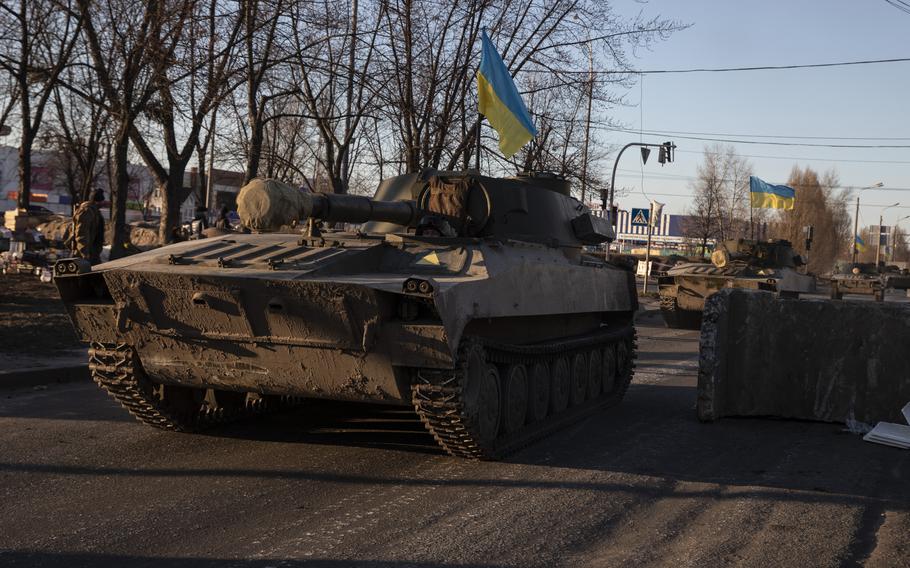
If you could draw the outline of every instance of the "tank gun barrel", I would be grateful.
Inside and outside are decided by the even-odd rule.
[[[256,231],[271,231],[300,220],[310,218],[333,222],[363,223],[369,221],[387,222],[407,226],[415,224],[423,214],[414,201],[381,201],[362,196],[335,194],[318,194],[306,192],[274,179],[254,179],[240,189],[237,199],[238,211],[242,224]]]

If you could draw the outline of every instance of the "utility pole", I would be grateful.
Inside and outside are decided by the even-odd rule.
[[[852,252],[852,263],[854,267],[857,262],[857,246],[858,226],[859,204],[859,197],[857,194],[856,202],[856,206],[854,218],[854,236]]]
[[[875,266],[878,270],[880,260],[881,246],[882,225],[883,221],[883,216],[884,215],[880,214],[879,223],[876,229],[876,233],[877,243],[876,249]]]
[[[594,80],[593,61],[593,50],[588,43],[589,61],[589,75],[588,96],[585,126],[585,134],[583,152],[583,158],[581,184],[581,202],[585,203],[587,184],[590,130]]]
[[[206,209],[210,211],[212,207],[212,195],[214,183],[214,164],[215,142],[216,133],[215,129],[216,125],[217,105],[213,111],[210,128],[210,140],[208,169],[206,181],[205,196],[204,202]]]

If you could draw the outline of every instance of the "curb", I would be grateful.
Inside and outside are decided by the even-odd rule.
[[[90,380],[90,373],[86,363],[61,366],[33,368],[4,372],[0,372],[0,390],[28,387],[58,383],[64,383]]]

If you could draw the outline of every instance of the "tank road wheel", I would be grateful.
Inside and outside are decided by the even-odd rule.
[[[584,353],[577,353],[572,359],[571,382],[570,393],[572,406],[578,405],[584,402],[589,387],[588,382],[589,375],[586,357]]]
[[[475,343],[469,343],[459,351],[459,365],[453,370],[422,369],[417,371],[416,380],[411,389],[414,408],[424,424],[442,448],[450,455],[474,459],[490,459],[496,455],[496,439],[499,433],[502,416],[502,400],[499,374],[495,366],[487,362],[483,347]]]
[[[592,350],[588,356],[588,399],[593,400],[597,398],[600,394],[602,389],[602,374],[600,350]]]
[[[604,395],[608,395],[613,391],[617,376],[616,371],[617,367],[616,362],[616,345],[610,345],[602,350],[602,370],[601,374],[602,380],[602,391]]]
[[[198,431],[214,425],[250,415],[258,405],[254,400],[262,398],[248,393],[186,387],[156,383],[145,374],[133,349],[126,345],[108,346],[94,343],[89,351],[89,367],[95,382],[140,421],[158,428],[182,432]]]
[[[551,363],[550,368],[551,387],[550,392],[550,414],[556,414],[567,408],[570,396],[570,373],[568,364],[565,358],[559,358]]]
[[[528,408],[528,382],[528,375],[527,368],[522,364],[513,364],[508,366],[504,380],[503,426],[506,433],[513,433],[521,429],[525,424]]]
[[[411,390],[414,407],[425,426],[444,450],[451,455],[472,459],[496,459],[619,401],[625,393],[632,375],[635,352],[635,337],[631,322],[619,322],[588,337],[562,339],[545,344],[511,345],[470,337],[463,340],[453,369],[415,368]]]
[[[473,431],[479,442],[483,444],[491,444],[498,434],[501,415],[501,396],[499,375],[495,366],[486,362],[482,348],[476,347],[469,352],[464,379],[464,409],[468,424],[468,428]]]
[[[633,337],[616,344],[616,379],[614,382],[612,390],[605,393],[609,396],[618,400],[623,397],[631,381],[634,371],[634,362],[636,346],[634,334]]]
[[[531,368],[529,389],[530,393],[529,398],[530,398],[528,411],[529,415],[529,422],[536,422],[544,419],[547,415],[549,405],[550,393],[550,377],[548,367],[545,363],[539,362],[535,362]]]

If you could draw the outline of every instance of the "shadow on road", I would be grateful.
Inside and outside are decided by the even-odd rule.
[[[410,561],[299,559],[280,559],[175,558],[147,556],[88,553],[52,553],[37,551],[0,551],[0,564],[9,567],[21,566],[25,567],[64,566],[68,568],[126,567],[135,568],[141,567],[170,568],[272,568],[278,566],[285,568],[337,568],[355,566],[366,568],[428,568],[432,567],[451,568],[498,568],[505,565],[489,563],[479,563],[475,564]]]
[[[905,452],[862,442],[858,436],[847,434],[837,425],[775,420],[730,419],[711,424],[698,423],[694,413],[695,387],[659,385],[634,385],[624,403],[558,433],[510,457],[505,463],[464,462],[463,475],[456,477],[370,475],[333,473],[321,466],[308,445],[355,446],[442,456],[440,451],[412,412],[365,405],[317,402],[295,413],[287,413],[256,423],[237,425],[207,436],[186,436],[187,444],[201,446],[200,440],[227,438],[301,445],[299,467],[293,469],[253,468],[122,467],[63,464],[0,463],[0,473],[177,478],[223,477],[228,478],[254,478],[355,484],[556,489],[636,494],[658,498],[760,499],[765,500],[851,504],[873,501],[887,502],[890,509],[910,510],[910,456]],[[514,466],[531,466],[516,479]],[[591,479],[584,471],[609,474]],[[705,485],[679,487],[686,481]],[[639,477],[632,483],[626,473]]]

